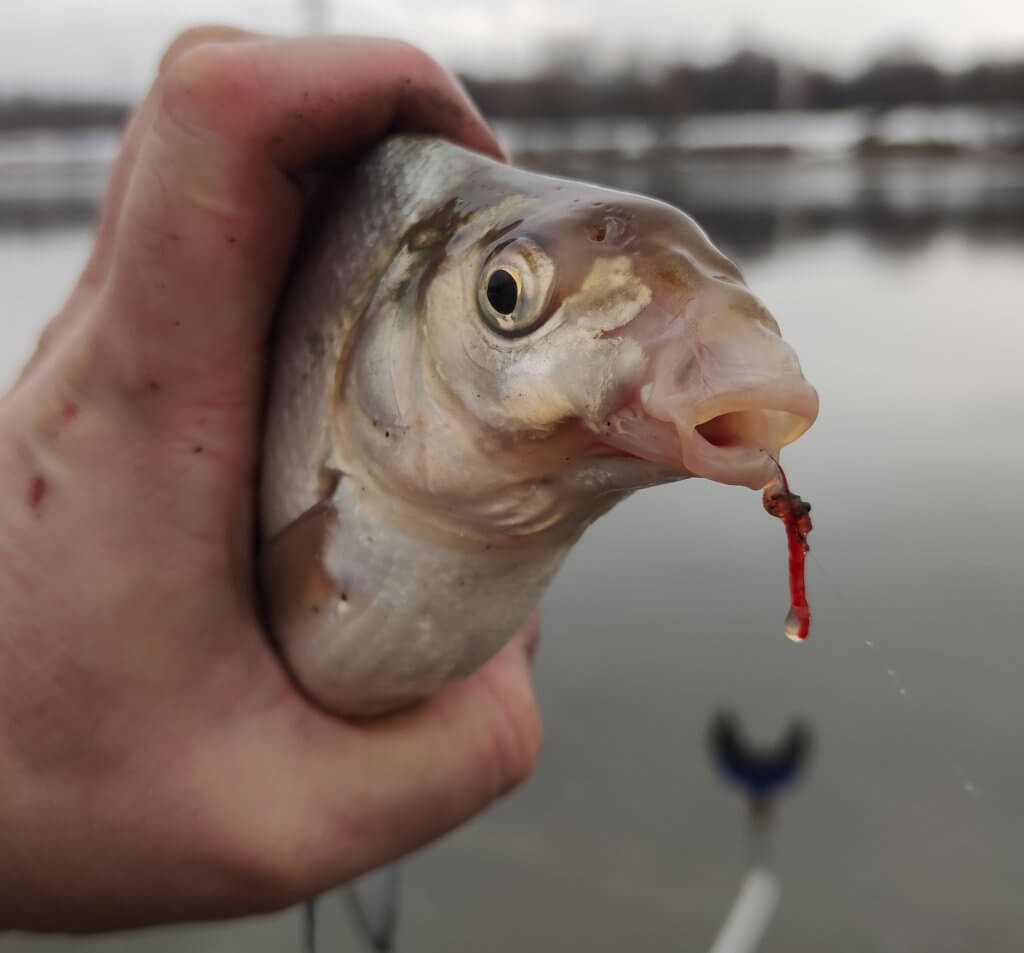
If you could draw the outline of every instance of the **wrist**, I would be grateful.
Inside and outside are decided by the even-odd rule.
[[[38,890],[32,859],[46,856],[45,846],[33,841],[35,825],[30,813],[33,803],[41,803],[23,760],[18,754],[10,736],[14,725],[0,702],[0,930],[31,928],[32,922],[39,922],[39,899],[33,904],[32,898]]]

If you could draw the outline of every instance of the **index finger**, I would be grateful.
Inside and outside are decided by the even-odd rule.
[[[342,157],[393,129],[430,132],[502,159],[502,148],[458,82],[424,52],[404,42],[377,38],[335,36],[255,40],[247,43],[205,43],[192,48],[176,59],[166,74],[165,106],[181,122],[213,130],[238,142],[262,143],[282,168],[291,172],[325,159]]]
[[[257,355],[244,349],[260,344],[297,234],[301,205],[294,174],[349,158],[392,129],[428,131],[500,157],[500,146],[454,78],[421,51],[395,41],[344,37],[320,37],[203,44],[184,52],[162,75],[160,104],[141,148],[125,199],[107,291],[113,296],[100,315],[110,347],[100,348],[119,365],[105,371],[135,390],[156,379],[163,384],[218,378],[218,399],[232,387],[222,374],[224,360],[239,368],[262,365]]]

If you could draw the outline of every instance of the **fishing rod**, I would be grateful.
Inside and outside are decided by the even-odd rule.
[[[793,721],[777,744],[769,747],[754,747],[743,734],[737,717],[724,711],[713,718],[709,732],[709,751],[721,774],[745,795],[747,810],[748,871],[709,953],[754,953],[775,916],[781,901],[781,882],[772,865],[771,839],[777,796],[800,776],[806,764],[811,747],[811,730],[800,721]]]
[[[775,745],[757,747],[746,738],[735,715],[722,711],[712,719],[708,733],[709,755],[725,779],[743,794],[746,801],[748,870],[708,953],[755,953],[776,914],[781,901],[781,880],[773,868],[771,844],[777,797],[800,777],[808,760],[812,742],[810,729],[801,721],[793,721]],[[377,953],[392,950],[397,926],[399,890],[398,866],[390,865],[362,877],[347,889],[351,912],[364,938]],[[304,904],[303,953],[316,953],[316,900]]]

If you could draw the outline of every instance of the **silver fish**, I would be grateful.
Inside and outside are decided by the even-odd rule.
[[[518,170],[431,137],[401,136],[386,140],[332,187],[319,225],[303,251],[277,322],[261,482],[262,583],[271,630],[300,685],[322,706],[341,715],[366,716],[402,707],[477,669],[509,639],[536,603],[570,549],[590,523],[635,489],[693,475],[759,489],[774,475],[772,456],[803,433],[817,417],[818,399],[768,311],[745,287],[740,273],[686,214],[655,200]]]

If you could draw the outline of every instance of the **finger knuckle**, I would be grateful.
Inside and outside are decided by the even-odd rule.
[[[543,738],[543,729],[538,709],[535,704],[531,709],[528,724],[521,728],[520,737],[519,758],[513,763],[510,778],[512,787],[519,786],[530,778],[535,768],[542,748]]]
[[[236,866],[233,873],[232,893],[246,898],[247,912],[271,912],[282,909],[301,900],[305,894],[300,876],[291,860],[281,855],[267,855],[259,858],[253,857],[247,858]]]
[[[214,128],[221,126],[244,99],[251,82],[244,57],[239,54],[235,44],[220,42],[204,42],[184,50],[167,68],[161,78],[163,107],[175,119],[184,125]]]
[[[543,731],[540,713],[532,691],[514,699],[501,699],[498,703],[501,709],[499,719],[493,733],[493,758],[496,769],[498,794],[503,794],[521,785],[532,775],[542,747]]]
[[[244,841],[235,842],[230,849],[223,849],[217,859],[224,883],[223,893],[228,896],[244,897],[247,912],[268,912],[283,908],[297,902],[309,893],[311,874],[305,851],[300,850],[271,826],[271,831],[259,832],[250,831]]]
[[[396,60],[407,70],[415,75],[443,76],[447,74],[442,66],[429,54],[421,48],[409,42],[402,40],[390,40],[387,41]]]
[[[189,28],[179,33],[165,49],[158,68],[158,73],[163,74],[186,52],[200,45],[226,42],[243,39],[253,35],[238,28],[220,24],[204,24]]]

